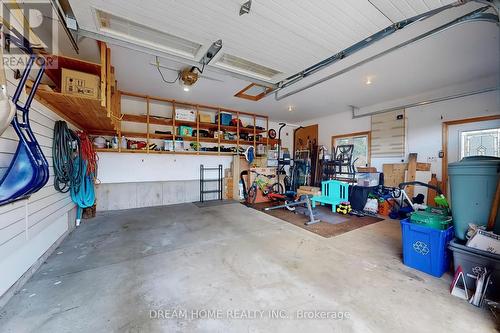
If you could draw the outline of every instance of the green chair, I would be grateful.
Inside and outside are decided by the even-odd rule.
[[[321,205],[328,204],[332,205],[332,212],[335,212],[336,206],[342,202],[349,201],[349,184],[335,180],[322,181],[322,195],[318,196],[313,196],[311,199],[312,203],[312,207],[315,208],[318,201]]]

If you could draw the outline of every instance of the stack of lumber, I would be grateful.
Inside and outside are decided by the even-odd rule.
[[[390,187],[398,187],[399,184],[404,182],[417,181],[415,180],[426,182],[426,183],[431,180],[430,176],[430,172],[431,164],[427,163],[417,162],[417,153],[410,153],[408,159],[408,163],[403,163],[383,164],[384,181],[384,185]],[[414,186],[407,186],[405,190],[409,197],[412,198],[414,195]],[[423,179],[418,176],[417,172],[425,172],[429,173],[427,179]],[[425,178],[427,174],[425,174],[424,177]]]

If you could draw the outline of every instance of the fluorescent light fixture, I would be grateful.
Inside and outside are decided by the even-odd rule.
[[[248,75],[254,77],[266,80],[272,80],[277,74],[282,74],[280,71],[261,65],[252,62],[236,56],[225,53],[216,61],[216,65],[220,67],[231,71],[235,71],[244,75]]]
[[[194,59],[198,51],[201,47],[201,44],[173,35],[164,32],[116,15],[97,9],[95,9],[96,19],[96,23],[98,30],[121,40],[149,47],[155,48],[163,52],[172,53],[192,59]]]

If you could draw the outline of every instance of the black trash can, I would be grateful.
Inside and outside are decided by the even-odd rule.
[[[455,239],[450,242],[448,247],[453,253],[454,270],[456,271],[457,267],[461,266],[465,276],[467,287],[469,289],[475,290],[477,274],[486,268],[491,274],[490,280],[490,284],[487,289],[486,298],[498,302],[500,301],[500,255],[465,246],[462,242],[457,239]]]

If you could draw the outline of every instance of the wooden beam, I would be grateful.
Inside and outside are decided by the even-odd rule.
[[[500,203],[500,178],[497,182],[496,190],[494,198],[492,202],[492,204],[490,212],[487,226],[487,230],[492,230],[494,229],[497,216]]]
[[[99,43],[100,53],[100,57],[101,73],[100,77],[101,81],[101,105],[102,107],[106,107],[106,83],[107,81],[106,76],[107,72],[106,68],[106,44],[103,42],[97,42]]]
[[[112,78],[111,71],[111,53],[110,48],[106,48],[106,105],[107,113],[108,117],[111,117],[111,82]]]
[[[406,180],[406,182],[412,182],[416,180],[417,162],[417,153],[411,153],[409,154],[408,163],[408,170]],[[405,191],[410,199],[412,199],[414,194],[414,186],[408,186]]]

